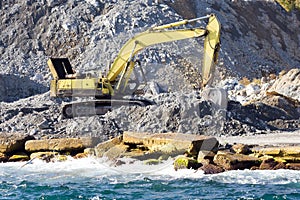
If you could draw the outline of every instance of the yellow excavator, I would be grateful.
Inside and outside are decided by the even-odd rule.
[[[146,31],[138,34],[133,37],[126,42],[121,49],[111,65],[107,74],[94,77],[88,74],[83,76],[83,75],[75,72],[67,58],[50,58],[47,62],[53,77],[50,86],[50,96],[55,97],[93,97],[96,99],[90,101],[70,103],[65,105],[62,110],[63,117],[70,118],[77,116],[90,115],[100,115],[104,114],[114,106],[129,105],[146,106],[154,103],[150,100],[134,97],[126,98],[122,97],[129,87],[130,77],[138,62],[135,58],[136,54],[146,47],[157,44],[193,38],[204,37],[204,50],[202,64],[202,87],[208,86],[212,82],[214,70],[217,60],[220,47],[220,24],[214,13],[206,16],[188,20],[184,20],[164,25],[153,27]],[[200,20],[206,20],[207,24],[205,28],[197,27],[192,27]],[[138,87],[133,87],[130,91],[132,95]],[[144,77],[144,73],[142,69],[141,73]]]

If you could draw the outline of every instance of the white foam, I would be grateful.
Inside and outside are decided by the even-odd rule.
[[[279,184],[300,183],[300,171],[286,170],[281,169],[279,170],[238,170],[230,171],[210,176],[207,176],[208,179],[219,182],[226,183],[248,184],[275,184],[273,185]]]
[[[101,179],[106,178],[111,183],[127,182],[128,181],[139,180],[145,177],[148,177],[152,179],[167,180],[187,178],[190,179],[202,179],[224,183],[253,184],[279,184],[300,183],[300,171],[284,170],[263,170],[235,170],[213,175],[204,175],[203,171],[199,171],[190,169],[182,169],[175,171],[172,164],[173,160],[168,160],[157,165],[147,165],[140,161],[134,162],[131,164],[125,164],[118,166],[114,166],[113,163],[103,159],[85,158],[83,159],[70,159],[64,162],[46,163],[40,160],[35,160],[30,164],[26,164],[24,167],[25,162],[13,163],[0,163],[0,177],[11,176],[19,177],[19,180],[44,181],[58,181],[63,182],[71,179],[94,178]]]

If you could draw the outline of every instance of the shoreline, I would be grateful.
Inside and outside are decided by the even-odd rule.
[[[31,161],[35,159],[40,159],[49,162],[59,162],[66,161],[69,155],[76,159],[85,158],[91,156],[100,158],[105,157],[112,161],[116,166],[126,164],[122,158],[130,158],[136,161],[141,161],[147,165],[155,165],[169,159],[170,157],[174,159],[174,169],[188,169],[203,170],[205,174],[212,174],[221,173],[225,171],[249,169],[253,170],[262,169],[272,170],[283,169],[287,169],[300,170],[300,130],[290,132],[281,132],[252,136],[240,136],[218,137],[178,133],[163,133],[123,132],[122,135],[103,142],[95,138],[68,138],[37,140],[31,137],[9,138],[2,138],[0,149],[0,162],[6,162]]]

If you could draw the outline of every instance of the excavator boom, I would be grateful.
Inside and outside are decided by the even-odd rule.
[[[119,52],[118,56],[115,59],[108,73],[107,78],[109,82],[115,81],[125,68],[127,63],[141,50],[152,45],[175,41],[191,38],[196,38],[205,36],[203,60],[202,73],[204,87],[212,79],[212,74],[214,70],[214,65],[217,61],[218,53],[220,45],[220,30],[221,26],[215,15],[211,14],[211,15],[195,19],[190,20],[186,20],[156,27],[152,28],[145,32],[139,34],[135,36],[126,42]],[[180,29],[170,30],[168,29],[192,23],[198,20],[202,20],[208,18],[210,19],[205,29],[201,28]]]
[[[161,31],[156,31],[150,30],[146,32],[139,34],[131,39],[123,46],[118,55],[114,61],[108,73],[107,77],[109,81],[114,81],[119,75],[129,60],[131,56],[133,56],[143,49],[150,46],[157,44],[181,40],[191,38],[200,37],[206,34],[206,30],[198,28],[193,29],[183,30]]]

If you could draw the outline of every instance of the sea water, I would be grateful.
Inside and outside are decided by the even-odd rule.
[[[300,171],[285,170],[267,171],[255,170],[257,171],[244,170],[230,171],[213,175],[205,175],[202,171],[198,171],[185,169],[174,171],[172,164],[172,159],[156,165],[147,165],[142,162],[131,162],[118,166],[103,159],[86,158],[84,159],[70,159],[64,162],[46,163],[39,160],[35,160],[29,163],[20,162],[14,163],[0,163],[0,199],[60,199],[89,199],[93,200],[104,199],[300,199]]]

